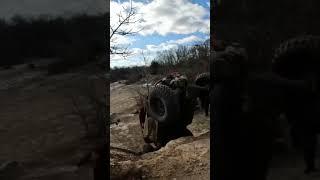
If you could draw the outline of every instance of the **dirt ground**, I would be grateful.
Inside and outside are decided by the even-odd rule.
[[[140,156],[133,153],[124,152],[115,148],[121,148],[136,152],[142,151],[143,140],[140,128],[136,105],[137,89],[143,88],[141,84],[126,85],[120,82],[110,84],[110,109],[112,122],[118,122],[118,124],[113,123],[110,127],[110,145],[111,177],[122,179],[172,179],[209,179],[210,173],[210,147],[209,117],[205,117],[203,113],[197,112],[193,120],[192,124],[187,127],[194,133],[194,137],[183,137],[169,142],[166,146],[155,152],[147,153]]]
[[[85,130],[84,122],[76,112],[75,114],[74,102],[85,101],[85,96],[79,87],[87,81],[88,76],[94,74],[95,70],[89,71],[85,69],[58,75],[48,76],[45,68],[39,62],[35,69],[31,69],[26,65],[20,65],[7,70],[1,69],[0,74],[0,142],[1,146],[0,151],[0,165],[4,166],[5,162],[18,162],[8,169],[0,171],[0,179],[24,179],[70,179],[68,180],[77,179],[82,180],[92,179],[92,169],[89,165],[81,167],[76,166],[80,159],[84,154],[88,153],[94,144],[94,141],[84,138]],[[92,107],[86,103],[79,103],[79,108],[87,109],[89,112]],[[79,100],[72,101],[72,97],[75,97]]]
[[[303,172],[304,170],[304,163],[302,153],[290,148],[289,151],[278,153],[274,153],[274,154],[270,167],[269,173],[268,180],[316,180],[320,179],[320,172],[313,173],[309,175],[305,175]],[[320,153],[318,150],[317,157],[317,167],[320,167]],[[318,144],[318,149],[320,148]]]
[[[76,97],[79,102],[79,108],[89,111],[93,108],[87,102],[86,96],[80,88],[86,85],[87,78],[97,72],[92,66],[60,75],[47,76],[45,69],[38,66],[34,69],[29,69],[27,65],[20,65],[8,70],[0,69],[0,179],[8,180],[15,179],[29,180],[33,179],[46,180],[56,179],[67,180],[88,180],[93,178],[91,163],[80,167],[76,166],[82,156],[88,153],[95,144],[95,141],[84,138],[86,130],[82,120],[74,110],[74,106],[71,97]],[[136,106],[136,90],[140,88],[142,84],[127,85],[117,82],[110,85],[110,104],[111,120],[119,123],[110,125],[110,139],[111,173],[112,177],[121,176],[125,179],[135,178],[150,179],[209,179],[210,169],[210,143],[209,118],[204,116],[202,112],[196,112],[193,122],[189,127],[195,137],[185,137],[169,142],[167,146],[157,151],[139,156],[133,153],[142,151],[143,140],[140,129]],[[293,152],[274,155],[269,175],[268,180],[315,180],[320,179],[320,172],[308,176],[303,175],[303,160],[300,153]],[[115,148],[131,149],[132,153],[122,151]],[[90,130],[94,129],[94,122],[88,122]],[[11,164],[4,171],[3,168],[7,163]],[[318,157],[318,168],[320,162]]]
[[[139,128],[139,123],[136,106],[136,102],[137,90],[143,85],[139,84],[127,85],[121,82],[111,83],[110,90],[110,109],[112,122],[118,122],[118,124],[112,124],[110,128],[111,148],[111,177],[122,177],[122,179],[155,179],[209,179],[210,169],[210,143],[209,118],[204,116],[202,112],[196,112],[193,122],[188,128],[192,131],[195,137],[184,137],[170,142],[163,148],[155,152],[149,153],[139,156],[132,153],[124,152],[114,148],[123,148],[134,152],[138,152],[142,150],[143,141],[141,132]],[[274,155],[269,169],[268,180],[316,180],[320,179],[320,172],[309,175],[303,175],[304,165],[302,154],[291,148],[287,151],[278,151],[281,149],[275,148]],[[318,151],[317,157],[317,167],[320,167],[320,151]]]

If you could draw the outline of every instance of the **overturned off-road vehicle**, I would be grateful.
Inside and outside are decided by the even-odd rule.
[[[204,80],[205,78],[209,78],[209,74],[198,76],[193,84],[194,85],[188,84],[188,79],[184,76],[177,73],[173,73],[153,84],[149,93],[144,102],[144,106],[140,110],[139,115],[141,128],[144,136],[144,141],[147,143],[144,148],[144,151],[151,151],[151,144],[154,145],[153,149],[157,149],[165,145],[169,141],[184,136],[192,136],[192,133],[186,128],[192,121],[198,97],[204,99],[209,92],[209,80]]]

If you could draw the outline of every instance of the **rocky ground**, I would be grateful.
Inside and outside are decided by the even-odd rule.
[[[75,103],[80,110],[88,112],[87,120],[90,119],[90,112],[93,108],[88,101],[86,94],[82,89],[88,80],[88,76],[95,74],[97,67],[93,65],[63,74],[54,75],[48,76],[46,68],[39,63],[34,69],[29,68],[27,64],[15,66],[11,69],[0,69],[0,142],[1,146],[0,151],[0,179],[10,180],[11,179],[43,179],[47,180],[54,179],[70,180],[74,179],[85,180],[92,179],[92,167],[89,165],[81,167],[76,166],[80,159],[84,154],[89,153],[95,141],[84,138],[87,131],[84,124],[89,124],[89,130],[93,130],[90,121],[85,122],[79,115],[75,109]]]
[[[110,104],[111,120],[113,123],[110,128],[110,143],[111,149],[110,153],[111,159],[111,176],[114,179],[164,179],[209,179],[210,169],[210,144],[209,117],[205,117],[203,112],[197,112],[193,120],[193,123],[188,127],[194,135],[194,137],[183,137],[169,142],[166,146],[155,152],[147,153],[140,156],[134,153],[142,151],[142,146],[144,142],[142,138],[137,111],[137,103],[136,98],[141,90],[142,84],[125,85],[124,83],[118,82],[110,84]],[[129,152],[121,150],[119,148],[129,150]]]

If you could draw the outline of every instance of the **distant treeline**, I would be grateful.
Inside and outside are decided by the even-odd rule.
[[[139,80],[147,75],[147,74],[164,76],[165,75],[172,72],[179,72],[187,76],[191,80],[195,78],[199,74],[205,72],[209,72],[209,55],[210,51],[209,40],[206,40],[204,43],[191,46],[181,46],[172,49],[159,52],[155,58],[151,62],[150,66],[132,67],[111,68],[110,73],[110,78],[111,82],[122,80],[128,80],[127,83],[133,83]]]
[[[106,53],[106,42],[105,38],[106,18],[106,14],[92,15],[79,14],[69,18],[41,16],[34,18],[28,18],[20,16],[15,16],[9,22],[0,18],[0,66],[12,65],[26,62],[26,59],[33,58],[58,58],[65,61],[81,63],[93,60]]]
[[[142,66],[136,66],[132,67],[128,67],[112,68],[110,71],[110,83],[122,80],[127,80],[127,82],[128,84],[133,83],[137,81],[146,76],[147,71],[147,68]]]

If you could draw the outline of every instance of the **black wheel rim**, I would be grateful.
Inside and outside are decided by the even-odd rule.
[[[160,99],[156,98],[152,98],[151,101],[150,105],[153,112],[155,112],[157,115],[162,116],[165,114],[165,108],[164,104]]]

